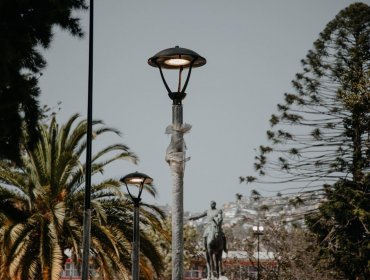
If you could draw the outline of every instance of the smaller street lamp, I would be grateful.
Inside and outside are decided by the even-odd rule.
[[[134,210],[133,233],[133,242],[132,265],[132,280],[139,280],[139,253],[140,248],[139,225],[139,211],[141,199],[141,195],[143,190],[144,184],[148,184],[152,183],[153,179],[147,175],[139,172],[134,172],[127,175],[120,179],[125,185],[129,195],[134,205]],[[132,194],[128,186],[132,186],[136,188],[139,188],[136,196]]]
[[[259,255],[260,249],[260,235],[263,235],[264,227],[258,224],[257,226],[253,226],[253,228],[252,228],[255,235],[257,235],[257,279],[259,280],[260,278],[260,259]]]

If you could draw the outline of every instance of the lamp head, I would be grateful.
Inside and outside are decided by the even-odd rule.
[[[135,172],[133,173],[128,174],[121,179],[119,180],[127,185],[135,185],[148,184],[152,183],[153,179],[144,173]]]
[[[163,50],[159,52],[152,57],[148,59],[148,64],[154,67],[159,67],[167,69],[176,69],[194,67],[200,67],[206,64],[206,59],[201,56],[195,52],[189,49],[183,48],[176,46],[176,47]]]
[[[141,195],[143,190],[144,184],[151,184],[153,180],[152,178],[145,174],[143,173],[136,172],[128,174],[127,175],[120,179],[120,181],[124,183],[128,192],[128,193],[132,200],[135,206],[138,207],[141,200]],[[136,197],[131,193],[129,187],[128,189],[128,185],[133,185],[139,187],[138,193]]]
[[[264,227],[260,225],[256,226],[254,226],[252,227],[253,231],[257,233],[258,234],[262,234],[263,230],[264,232]]]

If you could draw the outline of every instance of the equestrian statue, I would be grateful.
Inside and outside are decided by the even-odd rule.
[[[203,234],[205,251],[206,255],[207,265],[207,279],[211,280],[214,279],[219,279],[222,273],[222,251],[226,251],[224,252],[227,253],[226,238],[222,230],[223,215],[222,210],[216,208],[216,202],[211,200],[210,206],[211,208],[207,210],[203,213],[197,216],[192,217],[188,220],[196,220],[203,217],[207,217],[207,225]]]

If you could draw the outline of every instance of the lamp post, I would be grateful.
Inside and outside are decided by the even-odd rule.
[[[148,184],[152,183],[153,179],[147,175],[139,172],[135,172],[126,175],[119,180],[124,183],[127,189],[129,195],[132,201],[134,206],[133,229],[133,240],[132,263],[132,280],[139,280],[139,254],[140,248],[139,225],[139,207],[140,209],[141,196],[143,189],[144,184]],[[138,187],[138,191],[136,196],[132,194],[128,186],[133,186]]]
[[[194,51],[176,46],[159,52],[148,60],[148,64],[159,69],[161,77],[170,98],[173,102],[172,109],[172,125],[168,127],[166,131],[171,134],[171,142],[167,149],[166,160],[170,167],[173,181],[172,196],[172,280],[183,280],[183,181],[186,157],[185,156],[185,146],[183,138],[183,134],[190,130],[190,125],[183,125],[183,112],[182,101],[186,95],[185,91],[187,87],[191,74],[192,68],[200,67],[206,64],[206,59],[202,57]],[[164,77],[162,69],[170,69],[179,70],[178,86],[177,91],[172,91],[169,87]],[[182,88],[181,76],[184,69],[188,69],[187,77]]]
[[[83,241],[82,248],[83,246],[82,267],[82,280],[88,280],[89,276],[89,262],[91,237],[91,181],[92,142],[92,120],[93,98],[93,42],[94,24],[94,0],[90,0],[89,21],[89,55],[88,62],[89,60],[88,69],[88,93],[87,116],[87,128],[86,151],[85,178],[84,212],[83,223]]]
[[[257,226],[253,226],[253,230],[255,235],[257,235],[257,279],[259,280],[260,278],[260,259],[259,255],[260,249],[260,235],[263,235],[263,232],[264,228],[258,224]]]

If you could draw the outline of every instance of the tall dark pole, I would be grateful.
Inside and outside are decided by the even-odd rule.
[[[134,216],[133,237],[133,242],[132,263],[132,280],[139,280],[139,254],[140,248],[139,227],[139,220],[140,198],[133,198],[134,208]]]
[[[253,226],[253,230],[255,235],[257,235],[257,279],[260,280],[260,235],[262,235],[264,230],[263,226],[260,226],[259,220],[257,226]]]
[[[85,187],[85,196],[83,228],[83,247],[82,270],[82,280],[89,280],[89,265],[90,247],[91,225],[91,165],[92,143],[92,120],[93,98],[93,40],[94,4],[94,0],[90,0],[89,27],[89,51],[88,86],[88,95],[87,118],[87,137],[86,154]]]
[[[257,240],[257,280],[260,280],[260,260],[259,256],[260,246],[259,247],[260,243],[260,238],[259,227],[258,225]]]

